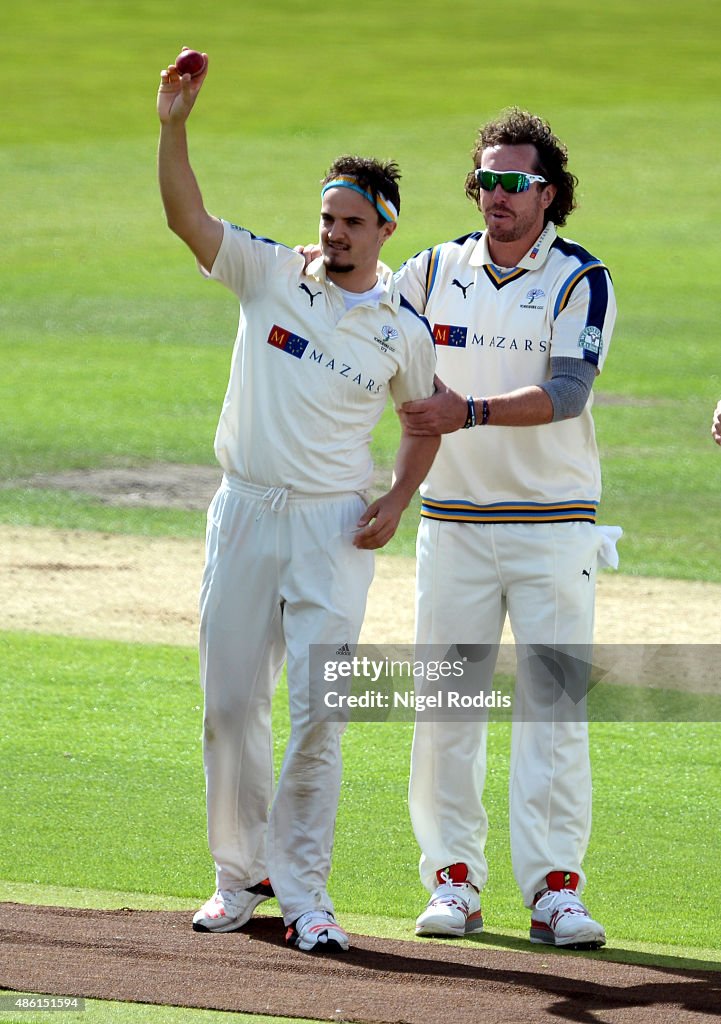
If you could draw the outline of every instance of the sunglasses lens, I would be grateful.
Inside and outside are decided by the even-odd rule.
[[[502,172],[500,173],[483,169],[476,170],[476,177],[481,187],[485,191],[491,191],[500,183],[504,191],[511,193],[520,193],[528,190],[530,183],[528,176],[522,172]]]
[[[508,172],[500,175],[501,184],[504,190],[510,193],[520,193],[528,190],[530,183],[528,176],[520,172]]]

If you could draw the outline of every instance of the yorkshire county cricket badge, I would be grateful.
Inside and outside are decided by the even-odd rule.
[[[579,337],[579,346],[592,357],[598,358],[602,351],[602,334],[600,329],[594,326],[586,326],[582,331]]]

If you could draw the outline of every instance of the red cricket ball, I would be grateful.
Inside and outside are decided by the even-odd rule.
[[[205,59],[201,53],[192,49],[186,49],[181,52],[175,60],[175,66],[180,75],[189,74],[194,78],[202,73],[205,67]]]

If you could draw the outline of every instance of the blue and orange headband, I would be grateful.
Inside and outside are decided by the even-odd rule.
[[[358,193],[368,200],[385,220],[392,223],[398,223],[398,212],[394,204],[379,192],[376,198],[369,192],[361,187],[355,177],[347,175],[343,175],[333,179],[323,186],[321,193],[322,197],[329,189],[340,187],[348,188]]]

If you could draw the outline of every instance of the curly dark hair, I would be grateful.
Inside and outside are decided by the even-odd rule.
[[[356,178],[360,187],[369,192],[376,200],[379,193],[391,201],[399,214],[401,202],[398,184],[401,177],[401,173],[395,161],[381,162],[375,159],[349,155],[345,155],[336,159],[330,167],[321,182],[322,186],[342,175],[349,175]],[[379,226],[387,222],[379,213],[378,218]]]
[[[574,194],[579,179],[566,170],[567,148],[553,133],[549,124],[540,117],[517,107],[511,107],[501,113],[498,117],[481,127],[472,154],[475,169],[481,166],[482,153],[486,148],[501,145],[534,145],[537,155],[535,172],[540,174],[557,189],[554,199],[544,213],[545,222],[552,221],[558,226],[564,225],[568,216],[577,207]],[[466,178],[465,194],[479,206],[480,188],[472,171]]]

